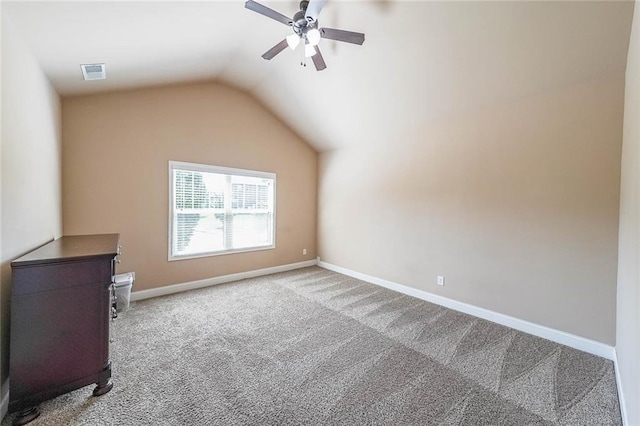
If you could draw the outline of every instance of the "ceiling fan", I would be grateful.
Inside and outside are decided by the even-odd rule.
[[[305,57],[311,57],[317,71],[325,70],[326,65],[319,49],[318,44],[322,38],[362,45],[364,41],[364,34],[360,33],[330,28],[318,28],[318,15],[327,0],[301,0],[300,5],[300,10],[291,18],[252,0],[247,0],[245,4],[246,8],[292,27],[294,32],[262,55],[264,59],[270,60],[287,47],[295,49],[302,40],[305,48]]]

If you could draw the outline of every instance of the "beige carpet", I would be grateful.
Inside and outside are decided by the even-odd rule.
[[[303,425],[324,424],[369,425],[508,425],[556,424],[565,425],[621,425],[613,368],[610,361],[326,270],[313,267],[140,302],[118,318],[113,328],[112,356],[115,386],[111,392],[99,398],[91,397],[91,386],[41,404],[42,415],[31,425]],[[8,425],[12,416],[8,416],[1,425]]]

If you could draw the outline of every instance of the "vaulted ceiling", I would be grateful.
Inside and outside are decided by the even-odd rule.
[[[301,51],[286,50],[269,62],[260,56],[292,31],[288,27],[244,8],[243,0],[226,1],[58,2],[3,2],[3,11],[13,21],[59,94],[65,96],[196,80],[219,80],[248,91],[262,101],[319,151],[365,144],[401,143],[418,123],[539,94],[607,75],[624,75],[633,8],[633,1],[538,2],[534,1],[357,1],[329,0],[320,16],[320,25],[366,33],[363,47],[323,39],[320,45],[328,68],[318,73],[311,62],[303,68]],[[107,81],[83,81],[79,64],[106,62]],[[298,1],[258,1],[290,17],[299,9]]]

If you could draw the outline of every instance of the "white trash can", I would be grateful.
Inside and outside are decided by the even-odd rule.
[[[114,285],[116,300],[116,311],[121,312],[125,311],[129,309],[131,292],[132,286],[134,282],[134,273],[124,273],[115,275],[113,285]]]

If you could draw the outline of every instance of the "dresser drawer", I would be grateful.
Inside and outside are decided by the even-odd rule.
[[[106,257],[102,259],[96,259],[83,261],[52,263],[35,266],[13,268],[13,286],[12,291],[14,296],[62,289],[72,287],[102,283],[106,285],[110,284],[113,270],[113,257]]]

